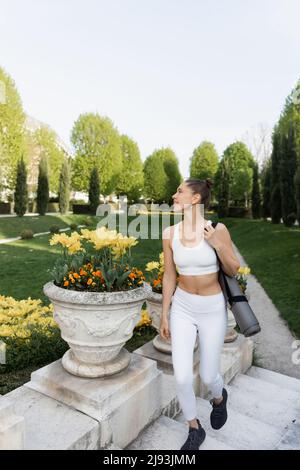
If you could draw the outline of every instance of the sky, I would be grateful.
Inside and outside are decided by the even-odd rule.
[[[26,113],[50,125],[69,146],[72,126],[81,113],[96,112],[111,119],[121,134],[126,134],[137,142],[143,162],[155,149],[170,146],[176,154],[182,176],[188,178],[190,159],[193,151],[204,139],[213,142],[220,157],[228,145],[249,135],[254,135],[261,124],[271,130],[278,119],[286,98],[300,77],[300,0],[4,0],[0,0],[0,64],[14,79],[22,100]]]

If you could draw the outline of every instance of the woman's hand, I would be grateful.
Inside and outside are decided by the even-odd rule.
[[[224,241],[223,230],[217,230],[209,224],[207,224],[204,228],[204,239],[215,249],[219,249],[224,243]]]
[[[168,340],[169,340],[171,336],[170,334],[169,327],[169,323],[167,318],[163,317],[160,322],[160,335],[163,339]]]

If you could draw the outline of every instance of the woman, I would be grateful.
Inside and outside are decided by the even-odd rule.
[[[231,276],[236,275],[239,267],[239,262],[233,250],[230,234],[224,224],[220,223],[213,228],[210,220],[205,220],[203,211],[209,207],[212,182],[208,180],[186,179],[178,188],[174,197],[174,212],[184,211],[184,220],[163,230],[164,267],[163,288],[163,308],[160,327],[160,333],[163,338],[172,340],[172,359],[178,399],[185,417],[189,424],[188,438],[180,449],[185,450],[198,449],[206,435],[197,416],[196,399],[193,388],[193,354],[197,331],[199,336],[200,354],[200,375],[202,382],[206,384],[214,397],[210,402],[212,406],[210,421],[213,429],[220,429],[227,421],[227,412],[226,408],[227,394],[220,371],[220,358],[227,327],[227,314],[226,303],[218,279],[219,266],[217,253],[224,271]],[[176,267],[179,273],[178,287],[176,287],[177,274]],[[168,317],[170,309],[170,329]]]

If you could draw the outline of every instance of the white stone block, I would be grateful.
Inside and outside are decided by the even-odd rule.
[[[141,430],[160,415],[163,407],[162,372],[157,369],[156,362],[133,353],[129,366],[123,371],[112,376],[92,379],[77,377],[68,373],[62,366],[60,360],[36,371],[32,374],[31,381],[26,386],[56,400],[97,420],[100,424],[101,431],[100,448],[105,448],[113,442],[117,446],[123,448],[138,435]]]
[[[7,397],[1,395],[0,400],[0,450],[22,450],[24,447],[24,434],[25,430],[24,423],[24,418],[15,414],[13,403],[9,401]]]
[[[98,422],[82,413],[74,410],[42,394],[30,389],[26,386],[22,386],[7,394],[10,401],[14,404],[15,412],[24,417],[26,429],[24,447],[25,450],[96,450],[100,448],[100,427]]]

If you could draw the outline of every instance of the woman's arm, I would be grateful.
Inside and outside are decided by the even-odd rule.
[[[230,234],[228,230],[224,224],[218,223],[215,229],[211,225],[207,225],[204,230],[204,237],[207,241],[216,251],[221,262],[223,270],[227,275],[232,276],[236,275],[240,266],[239,261],[234,252],[231,239]]]
[[[177,277],[176,270],[176,266],[173,259],[173,252],[170,246],[170,227],[167,227],[163,232],[163,242],[164,264],[164,271],[162,285],[163,285],[162,294],[162,318],[168,318],[171,300],[175,290],[176,286]]]

